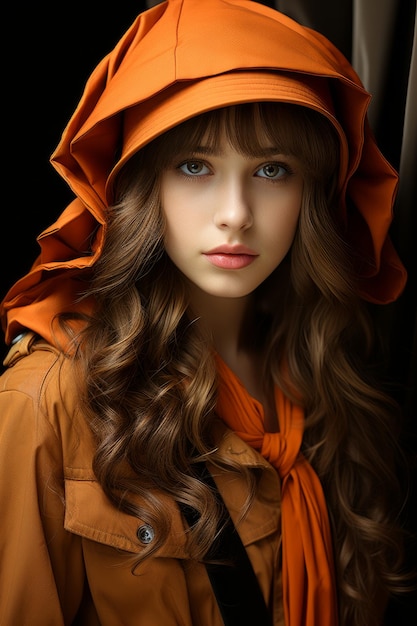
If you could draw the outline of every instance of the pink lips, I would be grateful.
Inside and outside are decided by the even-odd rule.
[[[210,263],[217,267],[224,269],[241,269],[246,267],[252,263],[256,258],[258,256],[256,252],[242,245],[237,245],[233,246],[229,245],[222,245],[203,254],[206,256]]]

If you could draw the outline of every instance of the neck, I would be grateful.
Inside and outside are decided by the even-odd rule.
[[[247,339],[251,334],[250,312],[251,308],[251,295],[240,298],[221,298],[212,296],[192,286],[190,293],[191,297],[190,304],[194,316],[199,319],[205,331],[212,339],[215,349],[227,363],[230,357],[235,357],[241,352],[247,349]]]
[[[273,432],[278,431],[278,423],[276,414],[272,389],[266,382],[263,373],[263,353],[259,346],[254,345],[255,322],[253,318],[252,295],[239,298],[217,298],[199,290],[195,286],[191,286],[190,293],[190,304],[192,312],[200,321],[204,329],[212,339],[215,350],[229,367],[239,378],[250,394],[264,406],[265,426],[266,430]]]

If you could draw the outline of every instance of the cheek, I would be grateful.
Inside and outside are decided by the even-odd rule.
[[[188,221],[185,214],[184,216],[183,204],[174,187],[168,183],[165,182],[161,187],[161,207],[164,224],[164,237],[166,249],[171,243],[175,244],[180,232],[180,225],[186,225]]]
[[[265,230],[266,236],[270,238],[271,245],[275,247],[288,249],[291,245],[294,239],[298,226],[300,211],[300,206],[297,202],[294,206],[288,207],[288,210],[279,211],[275,211],[272,218],[269,221],[268,225],[265,224]]]
[[[185,258],[192,253],[196,246],[196,234],[200,229],[199,225],[196,221],[195,212],[191,212],[181,203],[170,203],[169,207],[162,211],[163,213],[165,225],[164,230],[164,246],[167,253],[174,262],[178,262],[180,258]]]
[[[177,189],[166,188],[164,193],[161,194],[161,203],[162,211],[165,227],[165,243],[166,247],[174,245],[177,247],[182,245],[189,247],[197,244],[197,235],[205,231],[210,220],[210,218],[204,204],[204,198],[202,200],[194,195]]]
[[[178,183],[173,175],[167,175],[162,179],[161,192],[160,196],[162,212],[166,223],[172,231],[179,230],[195,219],[198,213],[195,209],[196,203],[190,194],[183,190],[182,186]]]

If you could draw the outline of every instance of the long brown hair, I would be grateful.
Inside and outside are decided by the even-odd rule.
[[[95,315],[83,333],[79,362],[85,383],[84,408],[98,443],[93,468],[105,492],[120,509],[145,519],[156,527],[159,539],[146,555],[157,549],[169,532],[160,493],[192,506],[200,513],[200,522],[190,531],[190,553],[202,559],[213,541],[220,515],[210,492],[195,476],[194,463],[210,456],[211,461],[237,472],[214,448],[210,433],[216,402],[216,372],[211,344],[189,312],[187,292],[180,275],[163,250],[164,226],[159,197],[160,175],[178,153],[197,145],[203,136],[215,145],[221,129],[226,129],[230,143],[244,154],[256,153],[261,135],[266,136],[285,153],[297,155],[303,166],[304,190],[299,225],[291,251],[281,265],[258,290],[256,301],[260,332],[257,338],[264,350],[266,375],[304,406],[306,417],[304,451],[323,483],[332,524],[338,577],[341,625],[371,626],[378,615],[379,598],[397,590],[401,583],[399,554],[400,532],[397,521],[399,488],[395,462],[398,457],[395,431],[396,408],[391,398],[377,388],[370,364],[374,342],[366,309],[358,296],[351,260],[354,253],[344,241],[339,218],[338,189],[338,139],[328,120],[316,112],[294,105],[266,103],[230,107],[201,115],[162,135],[135,155],[119,174],[114,190],[116,201],[108,210],[108,231],[103,253],[96,266],[91,288],[97,304]],[[147,506],[136,505],[125,493],[139,495]]]

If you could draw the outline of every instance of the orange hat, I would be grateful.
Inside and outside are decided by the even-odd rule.
[[[212,109],[250,101],[282,101],[300,104],[319,111],[331,121],[340,137],[341,149],[340,188],[344,202],[346,238],[358,252],[361,296],[371,302],[384,303],[395,301],[405,286],[406,272],[391,243],[388,234],[397,184],[397,174],[378,150],[365,116],[370,98],[350,64],[327,39],[275,10],[251,0],[167,0],[140,14],[110,54],[101,61],[87,82],[84,94],[51,159],[52,163],[76,194],[76,198],[53,225],[39,236],[41,254],[30,272],[12,287],[2,304],[2,316],[7,342],[22,328],[29,327],[50,340],[51,316],[62,310],[74,309],[74,301],[85,272],[100,255],[105,235],[106,208],[112,200],[112,184],[115,174],[129,157],[158,135],[191,117]],[[98,231],[92,251],[86,254],[86,243],[97,225]]]

